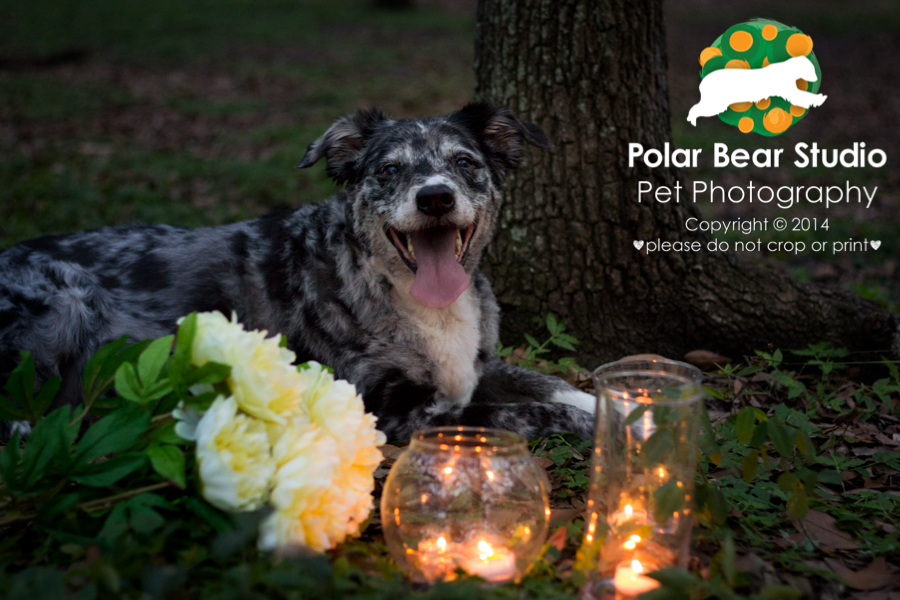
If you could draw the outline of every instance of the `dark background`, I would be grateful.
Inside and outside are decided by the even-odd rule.
[[[154,222],[193,226],[222,224],[326,198],[335,191],[320,165],[304,172],[292,169],[310,142],[320,136],[334,119],[359,107],[379,106],[394,117],[416,117],[453,111],[473,96],[474,1],[417,0],[414,11],[378,10],[371,0],[318,1],[166,0],[151,2],[31,0],[0,3],[0,249],[30,237],[123,223]],[[834,240],[877,238],[884,243],[877,252],[773,257],[773,268],[789,268],[799,277],[854,290],[896,311],[900,306],[900,239],[900,174],[896,159],[900,144],[900,83],[896,77],[900,58],[900,3],[890,0],[855,2],[820,0],[724,3],[720,0],[681,0],[666,3],[673,130],[676,147],[703,148],[701,169],[684,171],[686,179],[714,179],[718,185],[843,185],[845,181],[879,188],[873,207],[795,207],[788,211],[760,205],[702,206],[704,213],[717,218],[795,216],[829,217],[830,230],[804,234],[781,234],[775,239]],[[779,138],[747,136],[714,119],[702,119],[695,129],[684,121],[689,107],[696,101],[700,51],[733,23],[759,16],[780,20],[812,35],[828,101]],[[788,159],[783,169],[711,169],[713,142],[726,142],[730,148],[786,147],[785,158],[798,140],[841,149],[861,140],[888,153],[888,164],[880,169],[794,169]]]

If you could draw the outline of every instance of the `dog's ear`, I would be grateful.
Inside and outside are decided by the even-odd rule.
[[[497,107],[485,102],[472,102],[450,116],[450,120],[470,131],[483,146],[489,156],[506,169],[514,169],[520,165],[524,157],[524,143],[526,142],[541,148],[552,148],[552,144],[542,129],[536,125],[519,120],[508,109]]]
[[[379,124],[387,119],[378,108],[365,111],[361,110],[355,115],[349,115],[336,121],[320,139],[310,144],[306,152],[295,168],[306,168],[311,166],[324,156],[326,160],[326,173],[338,184],[342,184],[352,179],[355,171],[355,165],[365,145],[367,139],[374,131]]]

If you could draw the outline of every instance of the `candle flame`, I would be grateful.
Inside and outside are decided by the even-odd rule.
[[[639,574],[643,572],[643,568],[639,560],[635,559],[631,562],[632,571],[633,569],[634,573]]]
[[[424,494],[424,492],[421,496],[421,503],[423,504],[427,503],[427,494]]]
[[[631,517],[633,513],[633,509],[631,505],[630,504],[626,504],[625,508],[624,506],[624,511],[627,517]]]
[[[482,540],[477,543],[478,548],[481,553],[481,557],[483,560],[488,558],[493,555],[493,551],[490,545],[486,541]]]
[[[635,542],[633,540],[629,540],[625,542],[624,546],[626,549],[633,550],[636,546]]]
[[[663,467],[660,467],[659,470],[659,477],[661,478],[665,477],[665,471]]]
[[[494,475],[493,471],[487,469],[486,474],[489,480],[493,481],[494,479]]]
[[[641,539],[639,535],[633,534],[630,539],[634,542],[637,543],[641,541]]]
[[[437,545],[439,549],[440,552],[444,552],[446,549],[447,542],[443,536],[442,536],[437,539]]]
[[[444,473],[448,475],[450,475],[451,474],[453,470],[451,466],[450,468],[449,466],[444,469]]]

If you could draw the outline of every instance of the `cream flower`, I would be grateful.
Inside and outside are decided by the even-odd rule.
[[[321,433],[315,426],[301,421],[287,426],[273,448],[277,469],[274,478],[275,482],[270,501],[275,510],[261,525],[258,544],[261,549],[267,550],[296,546],[305,546],[318,551],[325,551],[344,539],[344,535],[336,534],[335,520],[345,526],[347,517],[341,509],[332,502],[334,473],[339,465],[335,439]]]
[[[309,416],[309,422],[299,418],[295,426],[288,426],[273,448],[278,465],[271,502],[276,511],[262,524],[259,545],[263,549],[302,545],[321,551],[331,548],[349,535],[359,535],[359,525],[369,516],[373,502],[372,493],[374,486],[373,472],[382,459],[378,446],[385,443],[384,434],[375,429],[375,417],[365,412],[362,399],[351,384],[337,380],[317,363],[311,363],[301,371],[308,375],[311,384],[303,396],[303,403]]]
[[[192,349],[192,363],[199,367],[211,361],[232,366],[228,384],[239,407],[248,414],[267,421],[283,424],[301,410],[300,397],[308,385],[308,377],[297,370],[292,364],[296,358],[295,353],[279,346],[279,337],[267,337],[267,331],[245,331],[233,313],[231,322],[218,312],[207,312],[197,314],[197,330]]]
[[[228,511],[254,510],[266,502],[272,476],[276,467],[264,423],[238,412],[237,403],[233,397],[224,398],[220,396],[213,403],[200,420],[194,432],[197,440],[196,452],[203,497],[216,507]]]

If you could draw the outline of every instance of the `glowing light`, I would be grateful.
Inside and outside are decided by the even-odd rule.
[[[627,517],[629,518],[633,515],[633,510],[632,505],[628,504],[624,507],[624,511]]]
[[[629,540],[624,543],[624,547],[627,549],[631,550],[635,549],[636,545],[634,541],[630,540]]]
[[[640,536],[635,534],[630,537],[630,540],[636,543],[640,542],[641,540]]]
[[[634,573],[639,574],[643,572],[643,568],[639,560],[635,559],[631,561],[631,567],[634,572]]]
[[[438,538],[436,542],[439,549],[439,552],[445,552],[447,544],[446,539],[442,536]]]
[[[453,470],[451,466],[450,468],[449,466],[444,468],[444,473],[448,475],[450,475],[451,474]]]
[[[484,560],[494,555],[492,548],[485,540],[480,540],[477,545],[480,552],[480,559]]]
[[[494,475],[493,471],[489,470],[487,470],[486,473],[487,476],[490,481],[493,481],[494,479]]]
[[[421,496],[421,503],[424,504],[427,502],[427,494],[424,494],[424,492]]]

